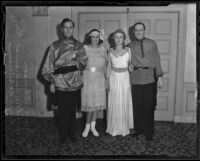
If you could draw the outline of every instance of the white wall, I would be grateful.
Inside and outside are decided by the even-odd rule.
[[[49,25],[49,41],[50,43],[58,39],[56,28],[59,23],[61,23],[61,21],[65,18],[71,18],[71,7],[53,7],[53,6],[49,8],[49,15],[48,19]]]
[[[183,101],[183,105],[182,109],[181,118],[180,122],[196,122],[196,111],[197,107],[196,100],[196,92],[197,88],[196,79],[196,4],[191,4],[191,3],[187,5],[187,20],[186,39],[186,46],[185,61],[184,78],[184,82]]]
[[[187,7],[187,23],[186,40],[186,50],[185,61],[184,78],[184,82],[196,82],[196,4],[188,4]]]
[[[193,95],[195,91],[194,84],[196,81],[196,4],[189,3],[181,6],[186,7],[187,14],[186,12],[187,17],[185,21],[187,22],[185,27],[186,33],[186,46],[184,50],[182,51],[185,51],[185,64],[182,70],[184,70],[184,88],[182,97],[183,97],[180,108],[176,107],[178,108],[178,118],[179,116],[182,118],[174,121],[186,122],[189,121],[189,122],[193,122],[195,113],[194,104],[194,99]],[[74,34],[75,38],[78,38],[78,21],[77,16],[79,15],[74,14],[73,10],[74,11],[76,7],[50,7],[49,10],[48,23],[49,21],[49,42],[53,42],[57,39],[56,28],[57,24],[61,22],[62,19],[66,17],[71,18],[75,21],[76,25],[75,26]],[[44,114],[45,116],[48,112]],[[93,9],[92,7],[89,9]]]
[[[38,69],[41,65],[42,60],[45,54],[45,52],[50,43],[54,42],[58,39],[56,27],[65,18],[71,18],[71,7],[49,7],[48,10],[49,16],[36,16],[34,17],[35,33],[38,37],[38,39],[35,39],[35,44],[36,44],[35,48],[36,52],[35,51],[36,61],[36,70],[38,73]],[[44,116],[49,117],[53,116],[53,115],[52,111],[48,111],[47,108],[47,97],[44,92],[45,91],[45,87],[44,86],[40,81],[36,80],[36,100],[37,112],[37,116]]]
[[[28,17],[27,22],[33,22],[31,23],[26,23],[32,26],[34,33],[34,39],[32,43],[31,41],[29,45],[34,46],[34,52],[26,52],[26,57],[22,60],[28,60],[34,56],[35,61],[31,61],[34,63],[34,70],[32,66],[27,70],[35,71],[35,73],[31,72],[30,73],[32,79],[35,80],[36,100],[32,100],[36,103],[36,116],[52,116],[52,113],[46,110],[46,95],[44,95],[44,91],[43,86],[40,82],[36,80],[35,76],[37,73],[39,66],[44,55],[45,50],[50,43],[58,39],[56,31],[56,26],[61,22],[63,18],[72,18],[76,24],[74,34],[75,37],[78,38],[77,31],[78,24],[77,23],[77,15],[72,14],[74,7],[62,6],[64,7],[58,7],[50,6],[48,11],[49,15],[47,16],[38,16],[32,17],[32,7],[24,7],[24,9],[18,10],[16,6],[10,11],[15,12],[16,9],[19,16],[23,18]],[[195,84],[196,80],[196,4],[189,3],[181,6],[186,7],[187,14],[187,18],[184,17],[187,25],[183,27],[186,34],[186,38],[184,38],[186,46],[182,53],[185,57],[184,61],[185,64],[182,70],[184,70],[184,91],[177,94],[183,96],[183,100],[178,101],[178,105],[183,103],[178,110],[177,115],[180,121],[182,122],[182,116],[184,115],[186,121],[192,119],[190,120],[194,120],[195,112],[194,104],[195,98],[194,96],[196,88]],[[27,45],[23,44],[26,49],[31,50]],[[183,16],[181,15],[180,19],[183,19]],[[10,38],[9,34],[5,35]],[[24,12],[24,10],[29,10]],[[26,16],[23,15],[26,14],[28,15]]]

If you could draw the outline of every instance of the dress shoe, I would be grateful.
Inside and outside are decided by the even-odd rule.
[[[65,141],[65,138],[60,138],[58,142],[60,146],[64,145]]]
[[[84,130],[82,134],[82,137],[87,137],[90,130],[90,123],[87,123]]]
[[[100,134],[96,131],[95,126],[96,122],[92,121],[91,124],[91,130],[94,136],[98,137],[99,135]]]
[[[146,138],[146,141],[153,141],[153,137],[151,136],[146,136],[145,140]]]
[[[133,132],[132,137],[137,137],[143,133],[134,133]]]
[[[77,140],[75,136],[69,136],[71,142],[77,142]]]

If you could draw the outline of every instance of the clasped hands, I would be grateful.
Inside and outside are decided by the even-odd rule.
[[[132,64],[130,64],[128,68],[129,72],[133,72],[134,69],[134,65]]]
[[[162,87],[163,89],[164,85],[162,77],[158,77],[157,86],[160,90]],[[105,86],[108,91],[110,90],[109,78],[108,77],[105,81]],[[55,93],[55,86],[52,82],[50,86],[50,91],[51,93]],[[129,72],[132,72],[134,69],[134,65],[131,64],[128,68]]]
[[[157,86],[159,89],[163,88],[164,87],[163,78],[162,77],[158,77]],[[132,64],[130,64],[128,70],[130,71],[128,72],[133,72],[134,68],[134,65]]]

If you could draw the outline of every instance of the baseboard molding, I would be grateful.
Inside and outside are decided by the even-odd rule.
[[[36,111],[35,109],[36,105],[35,103],[36,99],[35,88],[35,79],[25,79],[21,78],[17,79],[11,79],[5,78],[5,114],[8,115],[19,115],[25,116],[29,115],[34,116]]]
[[[182,117],[180,116],[175,116],[174,118],[174,122],[182,122]]]
[[[183,103],[181,112],[178,117],[175,117],[175,120],[185,123],[195,123],[197,122],[196,118],[197,104],[196,96],[197,92],[197,83],[195,82],[184,82],[183,99]]]
[[[196,117],[197,116],[175,116],[174,118],[174,122],[188,123],[196,123],[197,122]]]

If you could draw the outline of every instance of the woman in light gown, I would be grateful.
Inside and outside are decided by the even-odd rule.
[[[105,82],[107,63],[107,53],[103,45],[103,40],[100,39],[100,31],[96,29],[92,29],[86,36],[83,44],[86,51],[86,54],[88,58],[88,60],[86,68],[84,71],[83,76],[83,81],[84,85],[81,92],[81,110],[85,112],[86,112],[86,123],[85,128],[82,134],[83,137],[87,137],[90,129],[94,136],[99,136],[99,134],[96,129],[95,127],[96,123],[97,114],[99,110],[104,110],[106,107],[106,89]]]
[[[125,41],[126,35],[124,31],[120,29],[117,29],[113,34],[113,48],[110,48],[108,56],[108,58],[107,79],[109,79],[108,105],[107,114],[107,127],[106,132],[112,135],[113,136],[120,135],[125,136],[129,134],[130,134],[130,129],[133,129],[133,109],[132,104],[131,87],[128,68],[129,68],[131,57],[130,48],[125,47]]]

